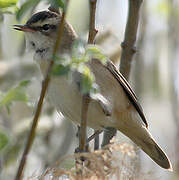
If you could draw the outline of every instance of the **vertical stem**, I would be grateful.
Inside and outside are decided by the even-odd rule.
[[[141,74],[143,74],[145,70],[144,69],[144,53],[143,53],[146,41],[146,35],[148,19],[147,8],[147,1],[144,1],[143,6],[141,13],[141,23],[142,25],[140,29],[140,37],[138,39],[138,50],[139,48],[141,53],[137,53],[135,57],[135,67],[133,67],[135,71],[134,73],[134,77],[135,91],[137,95],[139,100],[143,90],[142,88],[142,84],[144,76],[141,76]]]
[[[95,28],[95,22],[96,6],[97,0],[89,0],[90,10],[90,18],[89,31],[88,40],[88,44],[93,44],[94,42],[95,37],[97,33],[97,30]],[[80,136],[80,140],[82,135],[83,136],[84,134],[81,134],[82,131],[84,133],[84,129],[83,131],[81,126],[80,128],[80,134],[79,138]],[[82,111],[84,114],[83,109],[86,109],[86,114],[88,110],[88,107],[87,109],[84,107],[82,107]],[[81,101],[85,101],[86,97],[84,94],[83,99],[83,100]],[[83,123],[82,121],[87,121],[84,119],[85,120],[81,119],[81,124],[82,123]],[[81,104],[85,103],[84,104],[86,107],[86,103],[82,102],[84,103]],[[86,131],[85,132],[85,137],[86,137]],[[90,101],[89,97],[88,100],[89,101]],[[81,144],[79,145],[82,146]],[[84,128],[86,129],[86,127]],[[81,143],[81,139],[80,141]]]
[[[96,10],[96,6],[97,0],[89,0],[90,8],[90,20],[89,29],[88,44],[93,44],[94,42],[95,37],[98,31],[95,29],[95,20]]]
[[[84,152],[85,150],[86,141],[86,137],[87,121],[87,116],[88,108],[90,100],[90,99],[87,95],[83,95],[82,101],[82,105],[81,118],[80,132],[79,141],[79,147],[81,152]]]
[[[141,0],[129,0],[129,5],[128,18],[125,32],[125,36],[124,40],[121,45],[122,47],[122,52],[120,62],[120,71],[127,80],[129,80],[129,76],[131,68],[131,63],[134,55],[136,51],[136,46],[135,48],[137,33],[139,21],[140,8],[143,1]]]
[[[79,148],[81,152],[84,152],[86,149],[86,138],[87,120],[87,116],[88,108],[90,101],[90,97],[87,95],[83,95],[82,100],[82,105],[81,118],[81,122],[79,138]],[[90,20],[89,29],[88,44],[92,44],[94,43],[94,39],[97,33],[97,31],[95,29],[95,18],[96,4],[97,0],[89,0],[90,6]],[[82,170],[79,165],[83,165],[77,160],[76,159],[76,164],[77,174],[82,175]]]
[[[37,126],[38,122],[42,107],[44,97],[45,97],[46,90],[48,86],[50,78],[48,76],[42,83],[42,87],[39,101],[38,102],[38,103],[36,111],[32,124],[27,141],[22,157],[19,165],[18,170],[16,175],[15,180],[21,180],[22,178],[24,169],[26,164],[27,158],[33,143],[35,136]]]
[[[94,150],[98,150],[99,148],[99,135],[97,135],[94,140]],[[95,130],[95,132],[96,132],[96,131]]]
[[[90,10],[90,18],[89,33],[88,40],[88,44],[94,44],[94,40],[98,31],[96,30],[95,25],[96,10],[96,6],[97,0],[89,0]],[[98,134],[95,138],[94,143],[94,148],[95,150],[99,149],[99,136]],[[94,132],[95,134],[95,131]]]
[[[81,123],[79,140],[80,144],[79,143],[80,151],[84,151],[85,150],[86,138],[86,134],[87,118],[88,107],[90,100],[90,98],[86,95],[84,95],[82,101],[82,110]],[[97,33],[97,30],[95,28],[95,20],[96,6],[97,0],[89,0],[90,8],[90,20],[89,29],[88,44],[93,44],[94,42],[95,37]]]
[[[16,180],[21,180],[22,178],[24,169],[26,164],[27,158],[33,143],[35,136],[38,123],[42,108],[43,104],[44,96],[45,98],[46,93],[50,80],[50,73],[52,69],[54,62],[53,58],[52,59],[49,64],[46,74],[46,75],[42,83],[42,86],[40,96],[36,110],[33,120],[32,124],[27,141],[22,157],[19,165],[15,179]],[[59,46],[61,41],[64,27],[64,22],[66,13],[66,9],[65,9],[62,15],[61,21],[59,25],[59,29],[56,43],[55,44],[53,51],[53,56],[54,57],[57,52]],[[67,5],[65,6],[67,7],[69,1],[70,0],[66,1]]]

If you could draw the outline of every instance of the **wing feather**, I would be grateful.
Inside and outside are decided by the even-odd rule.
[[[145,124],[148,129],[148,124],[144,114],[143,111],[143,110],[140,104],[139,103],[137,98],[134,92],[129,84],[122,74],[118,71],[114,64],[110,61],[107,61],[106,67],[112,74],[120,84],[122,87],[127,96],[132,103],[135,108],[139,114],[141,118]]]

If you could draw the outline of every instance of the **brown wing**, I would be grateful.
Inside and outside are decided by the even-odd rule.
[[[105,65],[106,67],[113,75],[120,84],[124,90],[124,91],[129,99],[132,103],[139,114],[144,123],[145,123],[146,127],[148,127],[148,123],[147,122],[141,106],[139,103],[137,98],[134,92],[127,81],[120,72],[119,72],[111,61],[108,61],[106,65]]]

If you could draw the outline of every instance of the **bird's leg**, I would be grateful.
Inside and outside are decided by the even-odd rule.
[[[103,147],[108,144],[109,144],[110,140],[115,136],[117,130],[111,127],[107,127],[106,129],[105,127],[105,133],[103,135],[103,139],[101,147],[102,146]]]
[[[89,145],[87,144],[97,136],[103,132],[103,130],[97,130],[97,132],[96,130],[94,134],[93,134],[87,139],[86,144],[87,145]]]
[[[94,140],[94,150],[98,150],[99,148],[99,142],[100,138],[99,140],[99,135],[97,135]]]
[[[87,139],[85,144],[86,148],[84,149],[87,149],[90,141],[94,139],[104,131],[102,130],[97,130],[88,138]],[[80,152],[80,148],[78,146],[75,150],[75,153],[79,153]]]
[[[76,137],[79,138],[80,130],[80,126],[78,124],[77,127]]]
[[[98,130],[93,133],[95,134],[93,134],[86,140],[85,149],[88,149],[88,145],[90,141],[97,137],[97,136],[103,132],[103,130]],[[80,152],[80,148],[79,147],[75,149],[75,153],[79,153]],[[82,151],[81,150],[81,152],[82,152]]]

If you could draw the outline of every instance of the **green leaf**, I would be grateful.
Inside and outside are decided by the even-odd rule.
[[[59,76],[67,74],[70,70],[70,66],[69,65],[65,66],[61,64],[57,64],[59,65],[54,65],[53,69],[52,70],[52,75],[57,76]]]
[[[78,65],[82,63],[88,62],[89,58],[85,57],[87,56],[84,56],[80,57],[72,57],[72,60],[71,61],[74,66],[75,64]]]
[[[64,11],[65,5],[65,0],[49,0],[49,2],[51,5],[52,6],[56,8],[62,8]]]
[[[4,132],[0,132],[0,152],[8,143],[8,137]]]
[[[102,63],[105,64],[107,60],[107,58],[96,45],[89,45],[86,49],[86,55],[90,57],[90,60],[92,58],[96,58],[100,60],[101,60]]]
[[[87,66],[83,65],[80,69],[81,69],[80,71],[82,74],[82,84],[81,91],[83,94],[87,94],[90,93],[91,89],[92,91],[94,80],[94,76],[90,70]]]
[[[7,106],[5,107],[10,108],[8,107],[13,101],[17,101],[28,102],[28,97],[25,92],[25,86],[26,88],[28,84],[29,86],[30,81],[29,80],[25,80],[25,81],[20,82],[18,86],[14,88],[12,88],[8,91],[6,92],[8,93],[1,93],[0,106],[0,108],[4,106]]]
[[[101,53],[100,49],[98,48],[96,47],[98,46],[90,45],[86,48],[88,49],[86,50],[88,53],[97,54]]]
[[[0,8],[5,8],[16,5],[16,3],[19,1],[17,0],[0,0]]]
[[[23,3],[16,15],[17,20],[21,20],[23,15],[28,11],[32,9],[37,6],[37,4],[41,1],[39,0],[28,0],[24,3]]]

